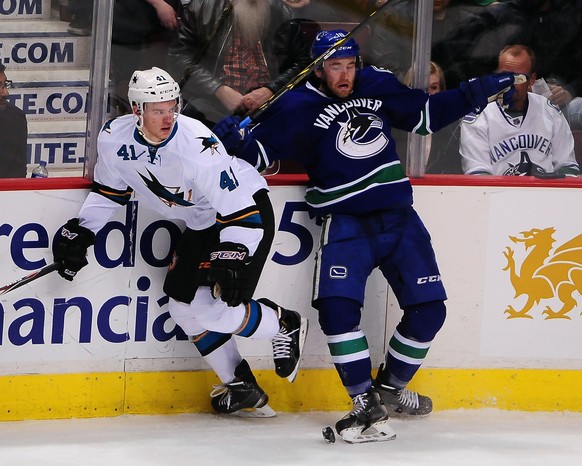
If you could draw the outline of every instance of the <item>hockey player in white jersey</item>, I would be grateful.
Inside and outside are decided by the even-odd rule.
[[[240,413],[249,410],[256,415],[275,415],[267,404],[268,396],[258,385],[247,362],[243,359],[232,336],[272,340],[276,373],[293,381],[297,372],[302,347],[306,337],[307,323],[297,312],[284,309],[268,299],[251,299],[274,237],[274,217],[266,183],[256,170],[245,162],[229,156],[215,135],[199,121],[180,115],[181,97],[179,87],[165,70],[154,68],[144,71],[135,71],[130,79],[128,96],[134,115],[125,115],[105,123],[98,137],[98,157],[94,172],[93,188],[81,208],[77,218],[69,220],[57,234],[53,248],[55,262],[62,263],[58,273],[69,281],[87,264],[86,254],[97,233],[119,207],[127,203],[134,191],[138,196],[140,204],[146,205],[166,218],[184,220],[186,227],[175,250],[164,283],[164,292],[170,297],[169,314],[191,339],[201,354],[223,383],[212,392],[212,406],[219,413]]]
[[[479,114],[469,114],[463,120],[461,126],[460,151],[463,170],[465,174],[509,175],[522,176],[554,177],[575,176],[579,174],[579,168],[575,157],[573,137],[567,121],[558,107],[550,102],[546,97],[532,93],[530,88],[536,79],[535,68],[535,55],[531,49],[522,45],[511,45],[504,48],[499,55],[499,71],[504,72],[513,72],[528,75],[528,82],[515,85],[516,91],[507,107],[493,101]]]

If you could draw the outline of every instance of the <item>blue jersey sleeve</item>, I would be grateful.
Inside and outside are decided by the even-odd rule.
[[[252,139],[251,143],[246,145],[245,150],[237,156],[248,162],[260,171],[264,169],[276,160],[291,159],[300,160],[298,156],[301,152],[303,127],[300,116],[302,112],[293,98],[292,93],[287,93],[260,115],[250,128],[249,133]]]
[[[411,88],[401,83],[390,71],[375,67],[364,68],[359,78],[357,93],[361,95],[375,95],[380,97],[383,102],[383,106],[392,127],[406,131],[424,135],[435,132],[461,118],[473,109],[459,90],[444,91],[436,94],[430,95],[422,90]]]

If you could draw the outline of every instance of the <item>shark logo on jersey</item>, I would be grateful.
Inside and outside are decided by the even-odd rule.
[[[192,199],[192,189],[188,190],[187,199],[185,199],[185,195],[183,191],[180,187],[171,187],[165,186],[146,168],[150,178],[147,177],[138,172],[145,184],[153,194],[157,196],[161,201],[169,207],[178,206],[189,207],[195,205],[189,201]]]
[[[356,108],[346,108],[348,119],[344,122],[338,122],[340,126],[336,141],[336,146],[337,150],[348,158],[357,159],[368,158],[374,156],[383,150],[388,144],[388,140],[382,131],[383,123],[379,117],[372,113],[360,113]]]
[[[201,152],[208,150],[206,149],[210,149],[211,153],[211,155],[214,155],[214,152],[220,153],[218,150],[219,141],[213,136],[208,136],[210,137],[198,137],[196,138],[202,140],[202,144],[204,148]]]

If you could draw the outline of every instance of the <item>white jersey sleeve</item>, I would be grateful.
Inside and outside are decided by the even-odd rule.
[[[462,121],[460,129],[460,141],[459,150],[461,157],[462,170],[464,174],[493,174],[492,167],[489,155],[489,140],[487,118],[484,112],[478,115],[472,113],[465,116]]]

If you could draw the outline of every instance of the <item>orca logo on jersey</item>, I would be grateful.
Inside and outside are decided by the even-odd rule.
[[[578,306],[579,292],[582,288],[582,234],[576,236],[553,249],[555,228],[550,227],[542,229],[534,228],[528,231],[524,231],[515,236],[508,236],[514,244],[522,244],[526,254],[519,266],[516,262],[513,248],[507,246],[503,252],[508,264],[502,269],[509,272],[510,281],[515,291],[515,298],[523,295],[527,295],[527,300],[521,309],[517,310],[509,304],[504,312],[508,319],[523,318],[534,319],[529,313],[535,305],[539,304],[541,300],[553,299],[542,312],[546,319],[561,319],[570,320],[568,313]]]
[[[336,146],[337,150],[348,158],[357,159],[369,158],[376,155],[384,149],[388,144],[388,140],[386,136],[382,131],[383,125],[383,121],[376,115],[372,113],[360,113],[357,109],[353,108],[345,108],[349,118],[344,122],[339,122],[340,128],[336,140]]]
[[[502,175],[509,176],[531,176],[543,174],[545,173],[544,169],[531,161],[531,159],[526,151],[521,151],[520,156],[520,160],[518,164],[514,164],[508,163],[508,167]]]

